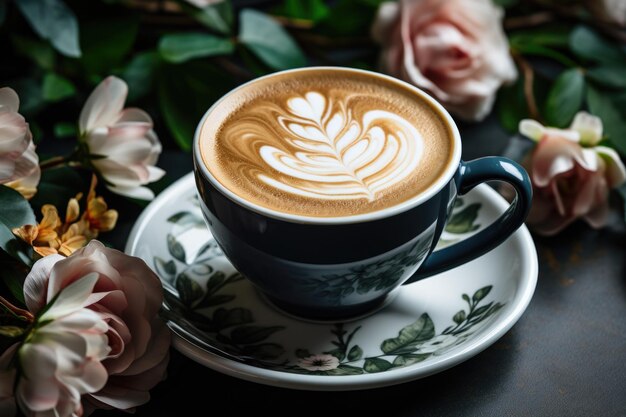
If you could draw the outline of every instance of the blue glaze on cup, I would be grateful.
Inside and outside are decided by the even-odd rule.
[[[413,282],[464,263],[494,248],[514,232],[524,221],[531,205],[531,185],[527,174],[518,164],[505,158],[489,157],[467,162],[460,161],[460,136],[451,118],[440,105],[420,90],[411,86],[416,94],[433,105],[452,128],[455,142],[451,164],[440,180],[414,200],[370,215],[325,219],[285,215],[254,206],[223,187],[203,165],[199,153],[199,135],[197,131],[194,146],[194,171],[203,214],[214,237],[232,264],[275,304],[292,314],[315,319],[343,319],[363,314],[383,303],[391,291],[403,284]],[[471,238],[432,254],[456,199],[480,183],[492,180],[501,180],[512,184],[518,195],[509,209],[494,223]],[[395,83],[399,81],[383,75],[370,73]],[[359,70],[337,68],[333,70],[363,72]],[[220,104],[219,100],[207,113]],[[311,70],[299,69],[292,72]]]

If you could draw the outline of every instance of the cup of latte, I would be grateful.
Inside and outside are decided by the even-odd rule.
[[[204,115],[196,131],[193,150],[195,177],[202,210],[211,232],[229,260],[271,302],[287,312],[310,319],[343,319],[368,313],[388,300],[394,289],[465,263],[499,245],[523,223],[531,204],[531,187],[527,173],[516,162],[500,157],[487,157],[467,162],[461,160],[461,141],[458,129],[449,114],[433,98],[412,85],[378,73],[339,67],[310,67],[271,74],[244,84],[217,101]],[[433,252],[458,195],[463,195],[480,183],[493,180],[505,181],[513,186],[517,195],[508,210],[485,229],[459,243]]]

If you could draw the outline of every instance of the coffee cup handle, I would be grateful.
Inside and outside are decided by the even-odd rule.
[[[464,195],[478,185],[487,181],[503,181],[512,185],[516,192],[516,196],[509,208],[493,223],[478,233],[460,242],[431,253],[415,274],[403,284],[408,284],[453,268],[480,256],[502,243],[522,225],[528,214],[532,201],[532,188],[530,179],[526,171],[517,163],[509,159],[501,157],[485,157],[467,162],[461,162],[456,180],[458,195]]]

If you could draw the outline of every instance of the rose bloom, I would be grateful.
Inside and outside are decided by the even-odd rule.
[[[15,189],[25,197],[30,198],[34,195],[41,176],[38,157],[36,153],[29,127],[23,116],[18,113],[19,103],[19,97],[10,87],[0,88],[0,183]]]
[[[169,357],[170,331],[158,315],[163,298],[162,288],[157,277],[142,260],[108,248],[96,241],[92,241],[67,259],[55,254],[48,256],[35,263],[24,284],[25,301],[30,312],[38,313],[60,293],[60,297],[53,303],[53,321],[38,328],[19,350],[20,363],[27,378],[20,378],[16,397],[22,409],[63,416],[81,415],[84,408],[117,408],[130,411],[149,400],[149,390],[164,378]]]
[[[533,186],[533,205],[526,223],[538,234],[550,236],[559,232],[580,217],[595,229],[605,226],[609,210],[608,198],[610,189],[618,187],[626,181],[626,170],[618,155],[613,149],[597,145],[601,140],[603,127],[600,119],[585,112],[579,112],[569,129],[546,128],[534,120],[523,120],[519,127],[520,132],[538,143],[523,163],[530,174]]]
[[[81,139],[87,146],[91,155],[95,155],[91,162],[94,167],[105,179],[110,190],[118,194],[134,198],[147,200],[154,198],[154,193],[144,185],[158,180],[164,175],[164,171],[154,166],[162,150],[161,145],[153,129],[153,122],[149,115],[142,110],[135,108],[123,108],[128,92],[128,88],[125,82],[118,78],[111,76],[101,82],[88,98],[80,114],[79,125]]]
[[[501,85],[516,80],[517,72],[509,52],[508,42],[501,26],[503,14],[502,9],[494,5],[491,0],[400,0],[396,2],[386,2],[381,5],[372,29],[372,35],[383,47],[381,59],[382,70],[428,91],[443,104],[446,109],[463,119],[477,121],[485,118],[492,108],[496,92]]]

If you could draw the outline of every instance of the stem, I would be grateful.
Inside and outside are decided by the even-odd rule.
[[[71,160],[71,155],[69,156],[58,156],[50,158],[44,161],[39,164],[42,171],[48,169],[63,165],[70,162]]]
[[[524,94],[529,112],[531,118],[540,121],[542,121],[534,95],[533,87],[534,81],[534,71],[531,65],[518,53],[515,52],[512,54],[514,59],[522,71],[524,79]]]
[[[539,12],[528,15],[506,18],[503,24],[505,30],[513,30],[532,27],[539,26],[546,23],[553,21],[555,17],[552,12],[544,11]]]
[[[34,321],[34,317],[32,313],[27,310],[18,307],[14,305],[3,297],[0,295],[0,304],[2,305],[10,311],[17,316],[25,319],[31,323]]]

